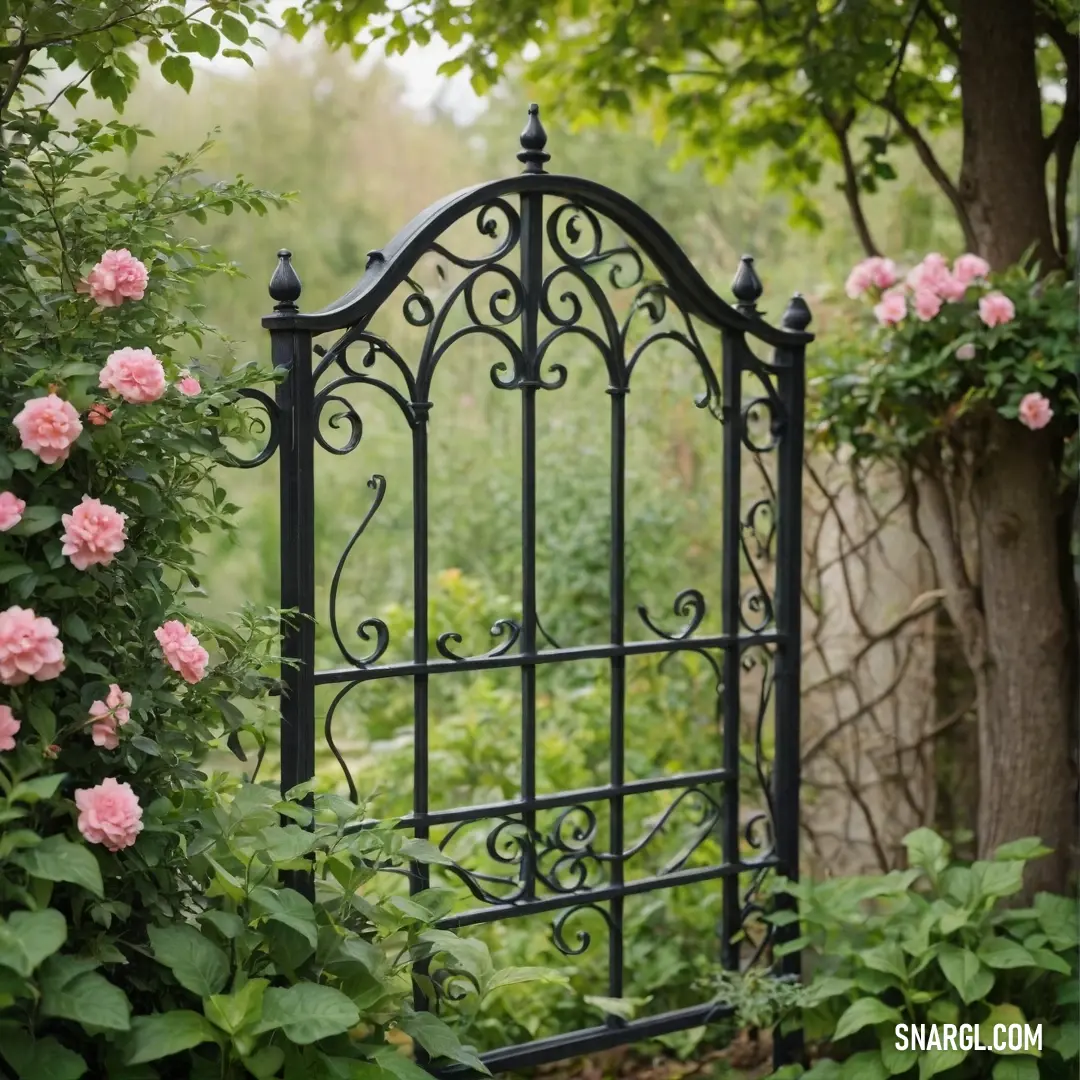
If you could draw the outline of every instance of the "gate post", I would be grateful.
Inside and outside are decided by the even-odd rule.
[[[801,750],[800,718],[802,538],[805,372],[805,346],[801,344],[776,349],[775,363],[780,368],[779,391],[785,411],[784,428],[778,452],[777,517],[776,627],[779,637],[775,670],[775,741],[773,785],[778,873],[795,882],[799,878]],[[800,1030],[782,1038],[777,1030],[774,1046],[774,1066],[797,1062],[802,1057],[802,1034]],[[793,295],[780,322],[783,329],[804,332],[812,319],[809,308],[800,294]],[[780,975],[799,978],[801,974],[801,953],[791,952],[779,960]],[[779,944],[799,937],[798,922],[776,928],[775,942]],[[776,908],[794,910],[794,897],[778,896]]]
[[[282,619],[282,644],[280,742],[282,794],[315,776],[314,662],[315,658],[314,515],[314,388],[311,331],[291,326],[289,316],[297,313],[302,284],[291,264],[291,252],[283,249],[268,289],[275,302],[274,313],[262,321],[271,334],[271,357],[274,368],[288,372],[275,388],[281,429],[279,462],[280,604],[292,613]],[[285,883],[313,900],[315,881],[311,872],[289,871]],[[303,801],[310,805],[313,798],[309,794]]]

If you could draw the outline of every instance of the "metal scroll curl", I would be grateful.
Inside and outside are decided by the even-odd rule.
[[[473,269],[493,263],[506,257],[514,250],[520,240],[521,226],[519,212],[503,198],[496,198],[481,207],[475,220],[478,234],[497,240],[500,230],[500,215],[505,235],[497,247],[485,255],[477,258],[467,258],[452,252],[440,243],[432,243],[430,250],[441,258],[458,267],[465,269]]]
[[[673,604],[673,614],[682,617],[688,617],[688,622],[679,630],[672,632],[663,630],[652,621],[647,609],[644,605],[638,605],[637,612],[643,623],[659,637],[671,641],[686,640],[700,625],[706,614],[706,602],[702,593],[693,587],[681,591],[676,597]]]
[[[740,534],[740,544],[744,558],[754,580],[754,585],[740,595],[739,612],[740,625],[750,633],[761,633],[773,623],[775,614],[772,598],[759,564],[772,558],[772,545],[775,534],[775,503],[772,497],[756,499],[749,507],[741,523]],[[750,539],[755,542],[756,550],[751,550]],[[762,519],[766,519],[767,525],[762,527]]]
[[[231,467],[245,469],[258,467],[271,459],[279,446],[281,437],[280,420],[280,410],[275,400],[268,394],[256,388],[247,387],[237,390],[237,396],[256,402],[265,416],[254,415],[249,418],[249,432],[257,437],[266,434],[264,446],[253,457],[245,458],[230,451],[226,451],[226,462]]]
[[[582,955],[590,946],[592,938],[588,931],[581,929],[575,931],[577,945],[570,945],[565,938],[566,926],[570,919],[584,911],[590,910],[599,914],[605,921],[610,932],[614,932],[614,924],[611,916],[607,909],[596,903],[584,903],[566,909],[553,921],[552,928],[553,942],[562,954],[568,956]]]
[[[506,634],[506,639],[489,651],[475,656],[467,657],[457,654],[450,649],[447,642],[461,644],[463,639],[459,633],[450,630],[439,635],[436,641],[436,650],[448,660],[459,662],[467,660],[494,658],[508,653],[518,641],[521,633],[521,625],[513,619],[503,618],[497,620],[491,627],[490,632],[492,636],[498,638]]]
[[[494,868],[507,867],[507,872],[503,873],[467,867],[448,853],[454,841],[468,835],[465,830],[480,823],[475,820],[461,821],[454,825],[438,843],[438,848],[452,860],[450,864],[440,865],[439,869],[459,879],[475,899],[487,905],[500,905],[513,904],[525,897],[531,887],[530,874],[534,852],[534,844],[524,823],[518,819],[507,817],[499,820],[482,839],[482,848]],[[476,847],[475,839],[470,846]]]
[[[592,209],[580,203],[566,202],[555,209],[547,219],[547,235],[550,248],[564,263],[582,268],[598,268],[607,263],[607,281],[616,289],[632,288],[642,281],[645,271],[644,262],[636,249],[626,243],[604,248],[604,229],[599,217]]]
[[[761,686],[754,724],[753,761],[749,763],[753,769],[765,807],[747,821],[744,827],[744,839],[755,855],[746,862],[750,864],[770,858],[775,852],[775,810],[773,802],[771,764],[767,759],[764,743],[764,731],[771,701],[775,675],[773,656],[769,650],[759,646],[746,652],[741,661],[741,667],[746,673],[761,668]]]
[[[373,633],[375,638],[375,645],[367,654],[359,656],[346,645],[339,628],[338,609],[338,595],[341,578],[346,561],[355,545],[380,507],[386,492],[386,478],[376,473],[366,483],[375,493],[372,503],[364,517],[350,539],[339,558],[332,578],[329,599],[329,617],[331,632],[342,655],[348,662],[361,669],[376,662],[385,652],[389,644],[389,630],[385,622],[377,618],[367,618],[360,622],[356,629],[357,635],[365,642],[370,641]]]

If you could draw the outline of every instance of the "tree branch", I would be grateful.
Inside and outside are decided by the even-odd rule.
[[[923,12],[933,24],[937,33],[939,41],[955,56],[959,56],[960,49],[958,40],[946,23],[942,14],[933,7],[932,3],[928,0],[923,5]]]
[[[868,222],[861,203],[857,173],[848,140],[848,134],[853,118],[853,111],[842,119],[838,118],[826,107],[822,106],[821,110],[825,120],[832,131],[838,143],[844,175],[844,191],[847,204],[862,246],[867,256],[879,256],[880,252],[871,235]]]

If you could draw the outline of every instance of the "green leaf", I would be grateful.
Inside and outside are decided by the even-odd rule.
[[[22,976],[28,976],[48,957],[57,951],[65,942],[67,935],[66,919],[59,911],[49,908],[34,912],[18,911],[12,914],[6,924],[0,918],[0,964],[10,968]]]
[[[84,846],[70,842],[63,837],[56,835],[47,838],[33,848],[12,855],[12,860],[32,876],[55,882],[66,882],[80,886],[99,898],[103,898],[103,884],[99,865],[93,854]]]
[[[167,82],[181,85],[185,92],[190,92],[193,82],[193,72],[189,58],[181,55],[173,55],[166,58],[161,64],[161,73]]]
[[[484,994],[489,994],[502,987],[527,983],[534,983],[565,986],[569,985],[567,976],[559,972],[544,967],[530,966],[519,966],[498,969],[483,987]]]
[[[372,1049],[366,1046],[362,1048],[365,1053],[370,1053],[374,1064],[383,1071],[383,1076],[372,1076],[370,1080],[387,1080],[391,1076],[397,1080],[426,1080],[432,1075],[418,1066],[409,1058],[400,1052],[390,1047],[380,1047]]]
[[[968,949],[944,944],[938,956],[938,963],[943,973],[950,983],[956,988],[965,1004],[970,1004],[984,997],[992,988],[994,981],[994,974],[981,963],[978,957]]]
[[[261,1048],[252,1055],[242,1058],[242,1062],[247,1071],[259,1080],[270,1080],[278,1075],[279,1070],[285,1059],[285,1052],[278,1046],[269,1045]],[[354,1060],[353,1064],[363,1064]]]
[[[132,1021],[130,1037],[127,1044],[127,1064],[139,1064],[157,1060],[219,1038],[214,1028],[203,1016],[189,1010],[175,1010],[168,1013],[137,1017]]]
[[[40,978],[42,992],[41,1015],[76,1021],[88,1029],[97,1028],[115,1031],[127,1031],[130,1026],[130,1005],[124,992],[96,972],[86,970],[85,963],[71,958],[54,956],[47,961]]]
[[[188,24],[198,52],[208,60],[214,60],[220,48],[220,35],[216,29],[207,23],[195,21]]]
[[[929,1080],[929,1078],[949,1070],[962,1062],[966,1057],[968,1052],[958,1048],[928,1050],[919,1054],[919,1080]]]
[[[908,860],[911,866],[925,869],[929,873],[936,876],[947,866],[949,854],[949,846],[945,840],[931,829],[925,827],[914,830],[902,839],[908,853]]]
[[[12,1025],[4,1025],[0,1030],[0,1053],[21,1080],[79,1080],[87,1071],[86,1063],[80,1055],[62,1045],[52,1036],[34,1039],[28,1032]]]
[[[1073,973],[1068,962],[1049,949],[1039,948],[1030,951],[1035,966],[1044,970],[1053,971],[1067,976]]]
[[[257,1029],[259,1033],[280,1028],[289,1040],[299,1045],[307,1045],[322,1039],[345,1032],[359,1023],[359,1012],[355,1004],[341,992],[329,986],[303,982],[285,989],[273,988],[266,990],[263,1003],[263,1018]]]
[[[1001,969],[1019,968],[1034,966],[1034,959],[1029,951],[1012,939],[1001,937],[995,937],[984,940],[977,949],[977,957],[990,968]]]
[[[251,900],[270,921],[286,925],[301,934],[314,950],[317,946],[317,929],[313,905],[301,894],[291,889],[274,890],[263,885],[251,891]]]
[[[1019,860],[1026,861],[1052,854],[1052,849],[1045,847],[1037,836],[1018,839],[1001,845],[993,853],[993,860]]]
[[[1039,1080],[1039,1068],[1035,1059],[1030,1057],[1006,1057],[998,1060],[994,1066],[992,1074],[992,1080]]]
[[[980,1025],[979,1030],[980,1041],[988,1048],[994,1048],[995,1039],[994,1030],[997,1025],[1026,1025],[1027,1020],[1022,1010],[1015,1004],[993,1004],[990,1012]],[[993,1051],[998,1054],[1007,1055],[1016,1053],[1007,1049]]]
[[[189,924],[175,926],[150,928],[149,935],[155,958],[171,970],[174,976],[182,986],[200,998],[205,998],[217,993],[223,988],[227,980],[230,967],[228,959],[224,951]]]
[[[871,969],[895,976],[903,982],[907,982],[907,968],[903,950],[896,942],[886,942],[876,947],[863,951],[860,955],[861,962]]]
[[[400,854],[404,857],[420,863],[442,865],[454,865],[454,861],[428,840],[412,837],[403,840],[400,846]]]
[[[245,1027],[254,1024],[261,1018],[263,997],[269,982],[265,979],[249,979],[241,989],[230,995],[213,995],[204,1002],[204,1014],[215,1025],[231,1035],[235,1034]]]
[[[893,1008],[874,998],[863,998],[852,1004],[839,1018],[834,1035],[834,1040],[838,1041],[851,1035],[868,1026],[880,1023],[889,1023],[894,1024],[900,1021],[901,1015],[897,1009]]]
[[[890,1074],[883,1063],[882,1054],[877,1050],[871,1050],[858,1053],[847,1059],[843,1064],[841,1075],[844,1080],[886,1080]]]
[[[247,42],[249,35],[248,27],[244,22],[229,14],[223,12],[219,25],[222,34],[230,41],[237,45],[242,45]]]
[[[398,1026],[409,1035],[435,1059],[444,1059],[465,1065],[485,1075],[490,1075],[489,1071],[477,1055],[461,1044],[455,1034],[442,1020],[430,1013],[415,1013],[402,1017]]]
[[[1076,900],[1063,896],[1046,893],[1039,893],[1034,900],[1034,908],[1041,927],[1048,937],[1055,949],[1062,951],[1073,947],[1080,943],[1080,911]]]
[[[1070,1021],[1062,1024],[1056,1032],[1052,1032],[1049,1039],[1049,1045],[1061,1056],[1063,1060],[1068,1061],[1080,1055],[1080,1025],[1075,1021]]]
[[[894,1039],[886,1038],[881,1041],[880,1051],[881,1059],[888,1075],[901,1075],[914,1068],[918,1061],[918,1051],[910,1049],[904,1050],[897,1050]]]
[[[310,852],[314,842],[314,835],[294,824],[286,826],[267,826],[260,833],[263,843],[262,853],[273,863],[293,862]]]
[[[41,505],[30,505],[25,510],[19,523],[8,531],[9,535],[27,536],[39,533],[54,526],[61,519],[62,511],[57,507]]]
[[[1017,860],[999,862],[977,861],[971,867],[976,883],[976,890],[981,899],[999,898],[1016,894],[1023,888],[1024,863]]]

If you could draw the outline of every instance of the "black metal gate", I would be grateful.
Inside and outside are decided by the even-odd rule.
[[[271,334],[273,364],[288,371],[277,390],[275,427],[280,466],[281,604],[301,615],[285,634],[281,734],[281,781],[285,791],[315,776],[319,723],[354,800],[357,786],[332,731],[335,710],[345,695],[380,680],[412,680],[413,809],[400,826],[444,846],[465,825],[488,821],[487,847],[504,874],[453,866],[476,904],[447,916],[442,925],[453,928],[551,912],[555,942],[565,955],[583,951],[587,934],[571,946],[563,935],[567,918],[585,908],[601,914],[609,936],[607,997],[624,996],[623,908],[627,896],[714,880],[723,894],[718,956],[730,970],[769,955],[770,944],[795,932],[752,924],[763,912],[762,886],[769,872],[798,873],[801,491],[804,367],[810,311],[797,294],[774,329],[756,311],[762,287],[747,257],[733,282],[734,308],[720,299],[658,222],[616,191],[583,179],[546,173],[546,137],[534,105],[520,141],[521,174],[457,192],[417,216],[384,249],[368,253],[366,270],[354,290],[321,312],[299,313],[300,282],[284,250],[270,286],[275,311],[262,321]],[[429,623],[429,426],[439,418],[432,399],[432,373],[449,346],[472,334],[497,344],[506,356],[490,370],[495,387],[520,394],[520,618],[500,618],[492,630],[497,646],[479,655],[460,654],[461,635]],[[719,633],[702,633],[707,596],[687,588],[674,601],[683,627],[665,631],[638,605],[647,636],[639,640],[627,634],[625,470],[627,397],[640,356],[660,340],[690,353],[705,387],[696,404],[719,419],[723,459],[723,512]],[[537,398],[566,382],[567,367],[544,360],[551,344],[570,334],[604,360],[610,431],[609,640],[602,644],[555,643],[537,611]],[[364,423],[344,391],[362,385],[389,395],[411,437],[412,634],[410,659],[385,659],[392,635],[382,618],[364,618],[351,641],[338,622],[342,565],[384,499],[386,479],[372,475],[373,503],[332,570],[319,580],[340,665],[321,670],[317,662],[315,448],[343,455],[359,445]],[[501,803],[433,809],[429,789],[429,688],[434,680],[500,667],[521,673],[520,794]],[[715,672],[722,743],[721,766],[673,775],[628,778],[623,754],[627,659],[682,651],[706,657]],[[610,682],[609,772],[585,789],[541,793],[536,786],[537,673],[542,665],[606,660]],[[643,840],[625,835],[624,806],[633,795],[671,790],[672,808],[691,793],[704,805],[698,836],[713,836],[723,856],[712,865],[688,865],[688,852],[645,877],[626,872],[629,860],[664,824],[666,813]],[[495,1051],[484,1059],[493,1071],[529,1066],[701,1025],[725,1013],[712,1002],[630,1021],[611,1016],[600,1026]],[[425,337],[412,363],[370,325],[398,289],[407,289],[400,315]],[[438,307],[410,276],[419,259],[434,254],[460,276]],[[448,227],[472,214],[489,251],[476,258],[453,253],[441,242]],[[740,704],[741,674],[755,662],[762,668],[759,701]],[[744,457],[769,457],[764,482],[746,494]],[[760,787],[761,812],[740,815],[740,782]],[[606,292],[605,280],[631,297],[620,320]],[[703,340],[703,327],[719,335],[719,377]],[[430,866],[413,865],[412,892],[429,887]],[[345,446],[328,442],[322,422],[346,426]],[[477,309],[477,282],[496,284],[485,311]],[[651,329],[631,347],[629,324],[642,316]],[[329,686],[334,700],[317,719],[316,693]],[[750,346],[753,341],[773,348],[772,360],[759,359]],[[777,967],[796,974],[798,957],[788,955]],[[599,837],[597,805],[603,809],[608,835]],[[313,343],[323,334],[339,335],[327,349]],[[449,331],[450,311],[463,325]],[[771,751],[762,730],[772,723]],[[740,746],[744,727],[752,752]]]

